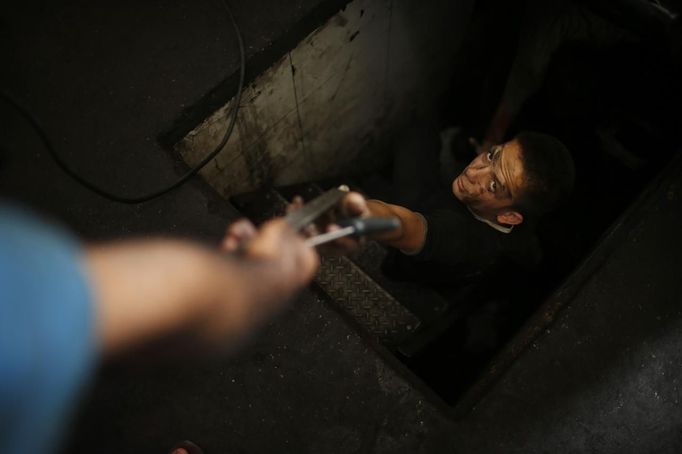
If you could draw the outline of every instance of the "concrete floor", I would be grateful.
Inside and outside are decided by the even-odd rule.
[[[310,290],[238,355],[214,363],[117,364],[104,368],[85,397],[66,452],[164,452],[174,441],[190,438],[203,446],[207,453],[238,452],[508,453],[513,452],[678,452],[682,446],[682,418],[679,403],[678,377],[682,368],[682,315],[680,311],[682,244],[678,235],[682,217],[682,169],[679,158],[667,177],[621,232],[607,261],[594,273],[555,324],[524,353],[468,417],[454,422],[432,396],[373,347]],[[135,194],[164,186],[185,168],[156,140],[235,70],[238,54],[228,22],[217,1],[118,2],[115,7],[78,1],[21,3],[0,11],[1,86],[24,102],[40,118],[60,151],[81,173],[116,193]],[[0,106],[4,134],[0,164],[1,195],[28,204],[64,223],[88,240],[163,233],[215,242],[236,212],[201,181],[193,181],[166,197],[134,207],[111,203],[81,188],[58,170],[28,127],[6,107]],[[251,56],[259,53],[329,2],[302,0],[285,9],[264,0],[253,5],[234,7]]]

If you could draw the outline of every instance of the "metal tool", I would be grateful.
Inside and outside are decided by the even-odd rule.
[[[344,189],[334,188],[325,192],[300,208],[286,215],[285,219],[295,230],[299,230],[308,225],[340,201],[348,192],[347,188]]]
[[[374,233],[386,232],[400,227],[400,221],[396,218],[371,217],[369,218],[354,218],[338,222],[340,228],[332,231],[309,238],[305,241],[308,246],[314,247],[343,237],[352,235],[359,236]]]
[[[392,230],[400,226],[400,221],[396,218],[354,218],[338,222],[340,229],[306,239],[306,244],[312,247],[320,245],[346,236],[353,235],[359,236],[371,233],[378,233]],[[348,187],[342,186],[328,190],[300,208],[286,215],[285,219],[295,230],[299,230],[311,223],[339,202],[348,192]]]

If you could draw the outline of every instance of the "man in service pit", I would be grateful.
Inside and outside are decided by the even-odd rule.
[[[392,277],[432,284],[462,284],[486,275],[490,271],[506,266],[529,266],[537,263],[541,255],[534,229],[535,221],[556,206],[572,189],[574,178],[574,165],[568,149],[556,138],[538,132],[522,132],[510,141],[477,152],[476,157],[453,179],[447,194],[433,196],[416,211],[405,207],[376,200],[367,200],[357,192],[352,192],[343,199],[342,211],[351,216],[369,216],[398,217],[401,222],[401,228],[377,237],[377,241],[395,248],[383,268]],[[338,246],[354,247],[353,239],[338,240]]]

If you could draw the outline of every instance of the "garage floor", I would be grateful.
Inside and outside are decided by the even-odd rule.
[[[213,363],[176,361],[171,363],[121,362],[103,368],[84,397],[66,452],[163,452],[177,440],[192,439],[209,453],[238,452],[416,453],[679,452],[682,442],[682,420],[678,382],[682,366],[682,319],[681,298],[682,240],[678,237],[682,218],[682,164],[677,158],[627,223],[623,224],[608,256],[552,326],[517,361],[468,416],[454,421],[433,394],[359,334],[310,290],[238,355]],[[194,105],[233,72],[239,57],[229,24],[217,2],[203,1],[122,2],[107,6],[84,2],[22,2],[0,12],[1,87],[23,101],[42,121],[49,136],[76,170],[114,192],[133,195],[166,185],[185,169],[158,141]],[[128,206],[108,202],[75,184],[54,165],[28,126],[2,104],[3,141],[0,150],[0,195],[29,205],[75,230],[86,241],[163,233],[216,242],[236,212],[201,181],[193,181],[167,196],[142,205]],[[263,0],[256,5],[234,7],[252,56],[331,2],[300,0],[285,9],[277,2]]]

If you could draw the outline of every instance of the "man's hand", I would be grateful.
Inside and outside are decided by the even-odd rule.
[[[359,192],[349,192],[342,200],[340,203],[340,212],[345,217],[368,217],[372,215],[366,199]]]
[[[301,232],[306,239],[315,236],[338,229],[337,221],[351,218],[368,217],[370,213],[364,197],[357,192],[349,192],[335,207],[322,214],[312,223],[304,227]],[[345,237],[316,247],[319,251],[329,255],[343,255],[357,250],[362,242],[362,238],[350,237]],[[236,226],[228,232],[222,244],[234,244],[246,229],[241,226]],[[304,207],[304,198],[296,195],[287,207],[287,215]],[[347,187],[341,190],[348,191]]]
[[[223,239],[220,245],[220,249],[225,252],[232,253],[237,253],[246,248],[246,245],[256,236],[257,231],[254,225],[247,219],[243,218],[234,222],[229,226]]]
[[[303,229],[303,234],[307,237],[311,237],[339,229],[337,221],[351,218],[368,217],[371,215],[366,199],[360,194],[356,192],[350,192],[344,196],[334,209],[332,209],[322,215],[312,223]],[[364,240],[362,238],[347,236],[325,244],[318,247],[318,250],[327,254],[336,255],[344,255],[358,250]],[[288,206],[286,211],[289,213],[302,208],[304,204],[303,200],[300,196],[296,196]],[[235,231],[232,236],[236,235]]]
[[[284,219],[279,218],[264,223],[258,230],[246,219],[238,220],[230,226],[221,244],[221,251],[228,253],[229,261],[239,267],[239,289],[245,293],[240,304],[231,303],[229,290],[224,290],[226,296],[217,305],[211,314],[207,333],[212,337],[242,332],[246,334],[280,311],[293,296],[312,280],[319,265],[319,258],[314,248],[305,245],[303,237],[295,232]]]
[[[97,305],[97,332],[103,352],[111,354],[123,351],[146,342],[180,333],[202,340],[206,343],[226,348],[232,347],[266,320],[283,308],[293,295],[311,280],[318,266],[318,255],[281,219],[268,222],[257,231],[250,223],[242,222],[231,226],[222,245],[223,250],[231,251],[240,250],[240,255],[209,250],[191,242],[160,239],[140,240],[91,246],[85,251],[84,264]]]
[[[340,227],[336,223],[336,219],[376,217],[391,218],[397,218],[401,224],[399,228],[383,233],[379,233],[370,237],[390,246],[398,248],[404,251],[416,251],[422,248],[426,233],[426,222],[422,215],[400,206],[390,204],[377,200],[368,200],[358,192],[349,192],[340,202],[336,210],[326,219],[324,224],[316,226],[313,233],[336,230]],[[323,250],[334,253],[347,254],[358,250],[362,246],[363,238],[349,237],[340,238],[323,246]]]
[[[230,225],[221,244],[221,250],[230,253],[239,253],[245,259],[267,266],[275,267],[278,271],[275,278],[282,281],[284,287],[290,286],[293,292],[312,279],[319,264],[319,258],[313,248],[307,247],[304,243],[303,238],[299,235],[288,225],[284,219],[280,218],[264,223],[258,231],[248,219],[241,219]],[[288,291],[285,287],[281,290]]]
[[[359,192],[350,192],[339,202],[338,217],[342,219],[349,218],[363,218],[370,217],[372,214],[365,198]],[[354,252],[358,250],[362,247],[363,237],[356,237],[348,236],[336,240],[330,243],[327,247],[331,252],[339,254],[345,254]],[[334,223],[327,225],[326,231],[331,231],[339,229],[339,226]]]
[[[402,250],[411,252],[420,250],[424,243],[426,232],[426,222],[422,215],[404,207],[383,202],[379,200],[367,200],[360,194],[356,192],[351,192],[340,202],[340,211],[347,217],[374,217],[395,218],[399,219],[401,225],[397,229],[375,235],[372,238],[382,243]],[[360,245],[359,240],[352,238],[342,238],[334,242],[335,246],[347,251],[356,250]],[[331,225],[330,229],[339,228]]]

